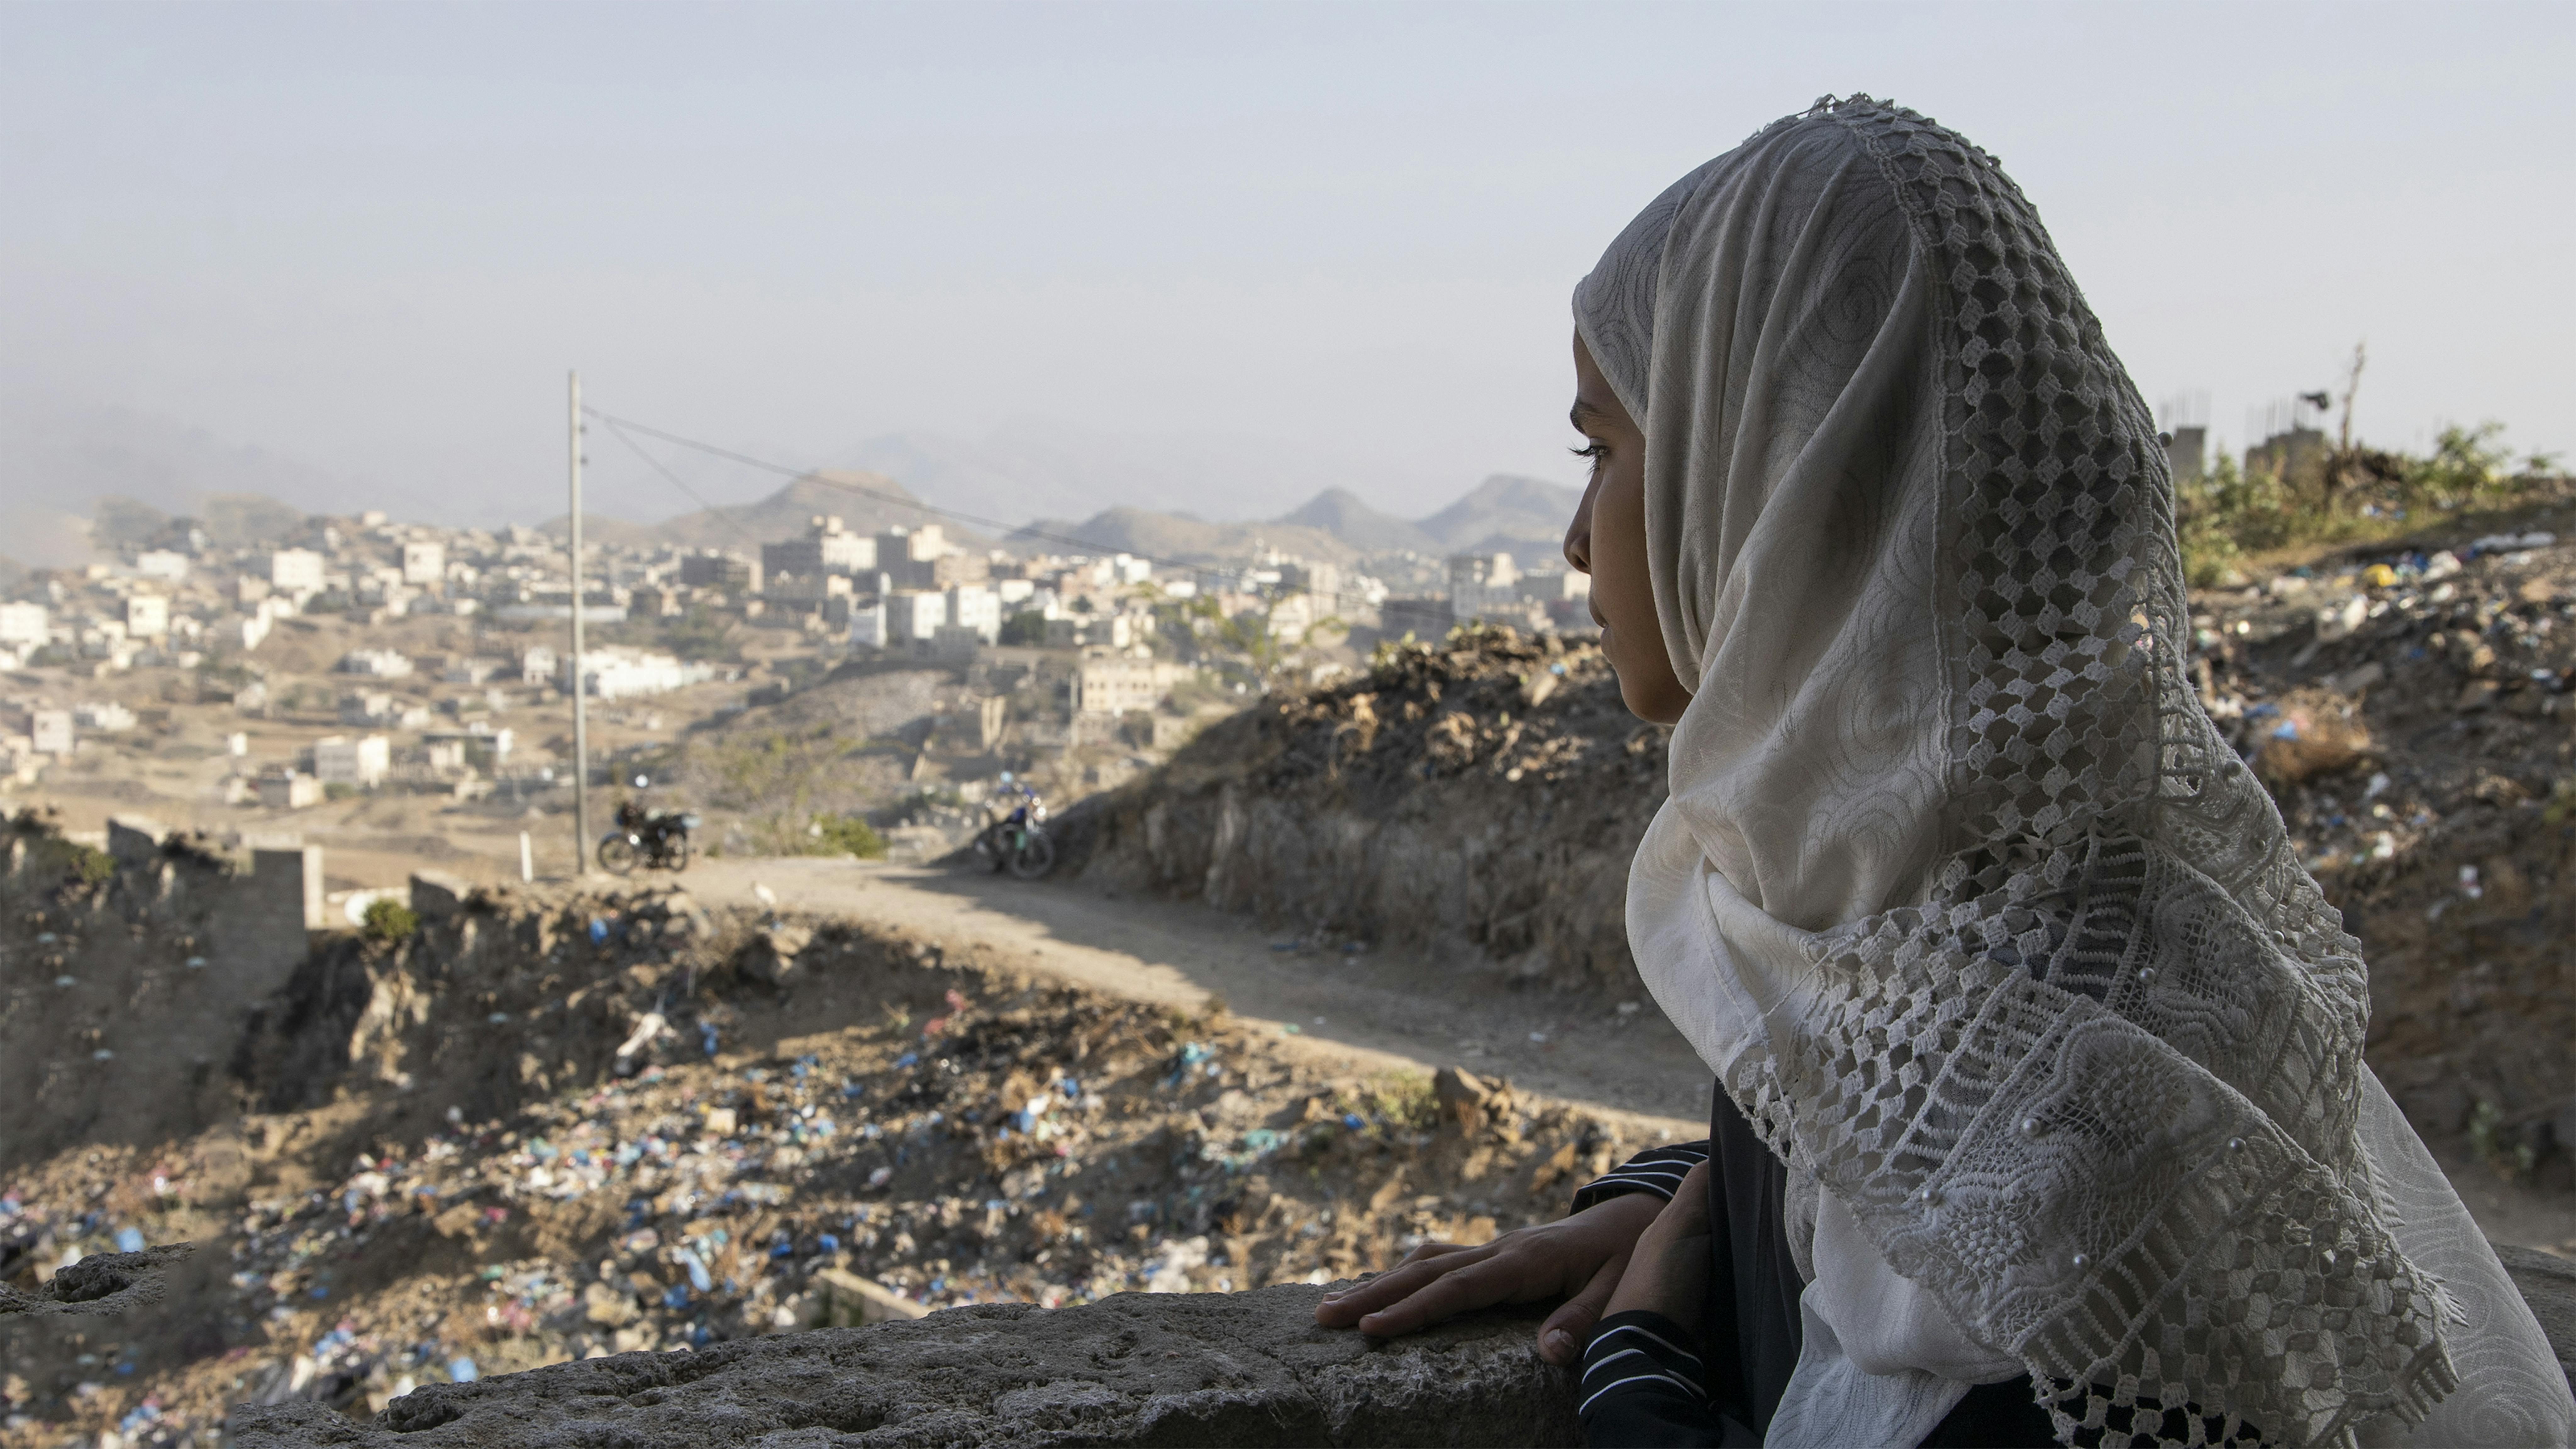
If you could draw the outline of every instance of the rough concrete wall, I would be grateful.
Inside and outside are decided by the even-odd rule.
[[[0,1115],[0,1169],[38,1160],[72,1142],[146,1142],[194,1131],[235,1109],[221,1070],[247,1010],[282,985],[306,955],[301,852],[286,852],[298,867],[280,891],[237,874],[224,860],[190,840],[167,838],[147,821],[126,820],[109,833],[114,869],[99,880],[83,879],[77,847],[38,825],[13,828],[7,875],[0,877],[0,911],[22,928],[20,941],[0,949],[0,1098],[20,1109]]]
[[[375,1424],[360,1425],[311,1402],[236,1411],[233,1441],[243,1449],[336,1445],[386,1449],[512,1449],[612,1443],[624,1449],[725,1449],[729,1446],[1136,1445],[1579,1445],[1570,1376],[1539,1361],[1532,1350],[1536,1311],[1482,1313],[1412,1338],[1381,1343],[1313,1325],[1318,1288],[1299,1285],[1234,1294],[1119,1295],[1093,1305],[1049,1311],[1026,1305],[971,1306],[904,1322],[739,1342],[696,1353],[618,1355],[465,1384],[426,1387],[394,1402]]]
[[[751,1445],[849,1449],[944,1445],[1422,1445],[1569,1446],[1581,1443],[1569,1375],[1538,1360],[1530,1345],[1541,1309],[1476,1314],[1416,1337],[1380,1342],[1313,1326],[1318,1287],[1290,1286],[1236,1294],[1120,1295],[1089,1306],[1048,1311],[1025,1305],[968,1306],[913,1321],[737,1342],[695,1354],[627,1354],[412,1392],[365,1425],[309,1402],[237,1410],[233,1426],[240,1449],[354,1445],[358,1449],[532,1449],[609,1444],[625,1449],[718,1449]],[[2508,1266],[2549,1334],[2563,1367],[2576,1360],[2576,1267],[2539,1253],[2504,1249]]]

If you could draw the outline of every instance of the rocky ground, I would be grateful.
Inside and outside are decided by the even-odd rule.
[[[1131,1288],[1184,1292],[1327,1280],[1386,1265],[1426,1236],[1468,1241],[1557,1214],[1573,1183],[1633,1145],[1599,1117],[1474,1077],[1334,1074],[1270,1028],[1057,986],[916,940],[837,923],[711,911],[677,891],[604,896],[506,892],[429,921],[407,942],[336,938],[246,1023],[226,1070],[242,1111],[156,1141],[83,1141],[11,1166],[0,1208],[0,1278],[36,1292],[64,1262],[138,1243],[196,1242],[166,1304],[113,1319],[0,1319],[10,1414],[0,1444],[211,1442],[228,1403],[306,1398],[363,1414],[415,1386],[618,1351],[696,1349],[726,1340],[977,1302],[1079,1303]],[[13,1005],[27,1000],[24,966],[84,977],[155,969],[114,912],[118,880],[49,900],[50,950],[10,953]]]

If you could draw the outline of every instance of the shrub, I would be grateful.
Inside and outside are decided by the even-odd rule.
[[[419,926],[419,917],[415,911],[393,899],[377,899],[368,905],[363,914],[363,931],[367,938],[390,943],[400,943],[415,934]]]
[[[814,835],[824,854],[844,854],[864,859],[882,858],[887,851],[886,841],[864,819],[851,815],[817,816],[814,825]]]
[[[359,792],[357,786],[344,782],[328,782],[324,788],[325,798],[334,801],[344,800],[355,797]]]
[[[90,846],[74,844],[70,846],[67,864],[72,875],[85,884],[94,885],[103,884],[114,876],[115,866],[113,858],[104,851]]]

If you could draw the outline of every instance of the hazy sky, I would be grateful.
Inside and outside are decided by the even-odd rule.
[[[1675,176],[1822,93],[1866,91],[1925,110],[1996,152],[2037,203],[2149,402],[2205,392],[2214,431],[2241,443],[2249,407],[2332,382],[2357,338],[2370,343],[2357,429],[2374,442],[2415,446],[2442,420],[2503,419],[2520,445],[2576,451],[2568,394],[2576,220],[2576,5],[1414,6],[1357,5],[144,6],[0,4],[0,392],[15,405],[122,403],[378,484],[381,504],[423,518],[535,517],[558,506],[563,369],[577,364],[597,404],[675,430],[808,460],[896,429],[966,433],[1034,415],[1115,434],[1244,434],[1347,459],[1342,477],[1397,512],[1427,511],[1497,469],[1575,479],[1564,450],[1569,289],[1628,217]],[[603,510],[655,517],[685,506],[602,440],[593,447]],[[775,481],[747,475],[715,486],[748,497]]]

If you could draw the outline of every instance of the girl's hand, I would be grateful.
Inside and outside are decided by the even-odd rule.
[[[1654,1311],[1682,1326],[1697,1327],[1703,1312],[1712,1257],[1707,1182],[1708,1165],[1704,1161],[1691,1169],[1657,1217],[1637,1240],[1603,1316],[1638,1310]]]
[[[1371,1336],[1390,1337],[1413,1332],[1457,1314],[1505,1302],[1520,1303],[1556,1297],[1568,1298],[1540,1327],[1538,1351],[1547,1362],[1570,1366],[1579,1361],[1585,1339],[1605,1310],[1639,1237],[1662,1211],[1663,1204],[1651,1194],[1633,1193],[1615,1197],[1557,1222],[1514,1230],[1478,1247],[1429,1242],[1415,1249],[1396,1268],[1323,1299],[1316,1311],[1316,1322],[1327,1327],[1356,1327]],[[1703,1169],[1686,1181],[1685,1192],[1699,1194],[1702,1250],[1706,1248],[1705,1174]]]

